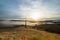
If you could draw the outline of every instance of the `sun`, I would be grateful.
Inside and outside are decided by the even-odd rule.
[[[44,14],[42,12],[34,11],[30,13],[27,17],[27,19],[35,21],[39,21],[43,19],[44,18]]]
[[[36,14],[32,14],[31,17],[32,19],[37,20],[40,18],[40,15]]]
[[[35,21],[39,21],[42,17],[42,14],[34,13],[32,14],[31,14],[30,18]]]

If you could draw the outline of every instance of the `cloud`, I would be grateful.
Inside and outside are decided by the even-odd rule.
[[[56,14],[60,14],[60,0],[9,0],[11,1],[5,0],[7,1],[4,0],[2,1],[0,1],[2,6],[0,7],[1,9],[0,8],[1,14],[0,12],[1,16],[0,16],[1,18],[2,16],[5,17],[13,17],[11,18],[16,17],[18,18],[19,16],[19,18],[22,17],[28,16],[35,13],[43,15],[46,17],[49,17]],[[11,2],[12,2],[12,3],[11,4]],[[4,13],[4,11],[5,11],[5,12]],[[3,13],[2,14],[2,12],[3,12]],[[7,15],[8,16],[6,16],[6,15]]]
[[[60,13],[59,9],[60,11],[60,6],[59,0],[25,0],[27,1],[23,0],[22,3],[23,4],[19,6],[20,11],[22,14],[27,16],[29,13],[29,15],[33,13],[33,12],[36,13],[34,12],[39,12],[40,14],[44,14],[45,16],[49,16],[53,14]],[[58,3],[59,5],[57,5]]]

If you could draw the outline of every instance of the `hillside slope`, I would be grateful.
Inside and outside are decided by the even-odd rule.
[[[35,29],[26,28],[22,27],[18,27],[20,28],[8,29],[2,29],[3,31],[0,30],[0,40],[60,40],[60,34],[49,33],[49,32],[37,30]],[[5,31],[4,32],[4,30],[5,30]]]
[[[42,29],[49,32],[56,33],[60,34],[60,24],[42,24],[40,25],[32,27],[35,28],[39,30]]]

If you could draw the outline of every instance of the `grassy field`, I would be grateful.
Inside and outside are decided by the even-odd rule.
[[[4,29],[0,29],[0,40],[60,40],[60,34],[52,33],[42,30],[40,30],[29,28],[22,27],[19,27],[15,28],[10,28]]]

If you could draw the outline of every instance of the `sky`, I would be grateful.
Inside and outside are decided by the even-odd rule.
[[[56,18],[54,19],[60,18],[60,0],[0,0],[0,18],[23,18],[27,16],[28,17],[31,15],[36,13],[43,17],[48,18]]]

